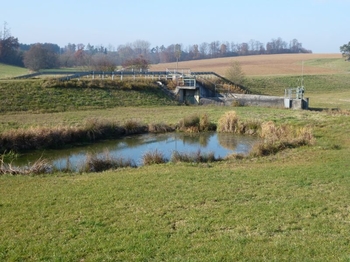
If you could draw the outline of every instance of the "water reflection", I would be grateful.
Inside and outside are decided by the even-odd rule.
[[[162,152],[165,158],[170,159],[173,152],[177,151],[181,153],[189,153],[201,151],[203,153],[214,153],[216,158],[223,157],[233,153],[238,153],[247,154],[257,140],[257,138],[248,136],[240,136],[224,133],[206,132],[193,134],[183,133],[149,134],[131,136],[127,136],[120,139],[106,141],[91,145],[60,150],[48,150],[27,154],[17,160],[17,165],[22,165],[36,160],[41,157],[51,160],[56,168],[65,168],[68,164],[74,167],[78,167],[85,159],[87,154],[91,153],[103,155],[107,150],[110,156],[133,160],[138,165],[142,165],[142,157],[145,153],[155,151]]]

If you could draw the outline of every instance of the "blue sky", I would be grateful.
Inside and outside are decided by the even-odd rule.
[[[78,0],[24,0],[10,1],[2,1],[0,7],[0,23],[7,22],[13,36],[17,37],[20,43],[30,44],[40,42],[54,43],[63,47],[69,43],[77,43],[118,47],[120,45],[133,42],[137,40],[144,40],[150,42],[152,47],[179,43],[186,47],[190,45],[213,41],[242,43],[256,40],[265,44],[273,39],[280,37],[288,43],[295,38],[302,43],[304,48],[310,49],[315,53],[339,53],[339,47],[350,42],[349,28],[350,22],[350,0],[267,0],[263,1],[257,0],[162,0],[97,0],[93,1],[89,0],[82,1]]]

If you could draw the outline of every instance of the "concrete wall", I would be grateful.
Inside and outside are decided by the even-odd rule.
[[[230,106],[257,106],[268,107],[281,108],[304,109],[308,109],[309,105],[309,98],[301,99],[287,99],[288,101],[283,97],[269,96],[260,95],[240,94],[229,94],[228,96],[214,97],[200,98],[200,104],[204,105],[208,104],[212,104]]]
[[[232,105],[251,106],[273,107],[280,108],[284,108],[284,97],[266,96],[261,95],[239,94],[231,94],[228,96],[215,97],[207,98],[201,98],[200,101],[201,104],[212,104],[232,106]]]

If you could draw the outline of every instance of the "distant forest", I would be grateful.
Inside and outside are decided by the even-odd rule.
[[[181,44],[172,44],[168,46],[152,46],[149,41],[140,40],[115,47],[110,45],[108,46],[94,46],[89,43],[86,45],[80,43],[76,44],[69,43],[63,47],[53,43],[46,43],[24,44],[19,42],[18,38],[11,35],[5,22],[4,31],[0,33],[0,63],[26,67],[34,71],[51,68],[66,67],[85,67],[90,70],[99,70],[108,71],[115,70],[116,66],[121,66],[125,68],[142,69],[147,69],[149,64],[153,64],[170,62],[195,60],[213,58],[268,54],[302,53],[312,53],[312,51],[304,48],[300,42],[296,39],[287,42],[279,37],[265,44],[255,40],[242,43],[213,41],[209,43],[206,42],[185,46]]]

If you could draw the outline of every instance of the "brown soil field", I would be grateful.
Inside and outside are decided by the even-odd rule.
[[[342,54],[278,54],[276,55],[260,55],[248,56],[230,57],[209,59],[188,61],[178,63],[178,68],[188,68],[192,71],[200,72],[207,71],[213,71],[224,76],[227,69],[233,61],[238,61],[246,75],[254,76],[265,75],[297,75],[302,73],[311,75],[318,74],[336,73],[338,69],[306,65],[302,66],[303,62],[310,60],[325,59],[340,59]],[[168,68],[176,68],[176,62],[172,63],[162,63],[150,66],[150,71],[164,70]]]

